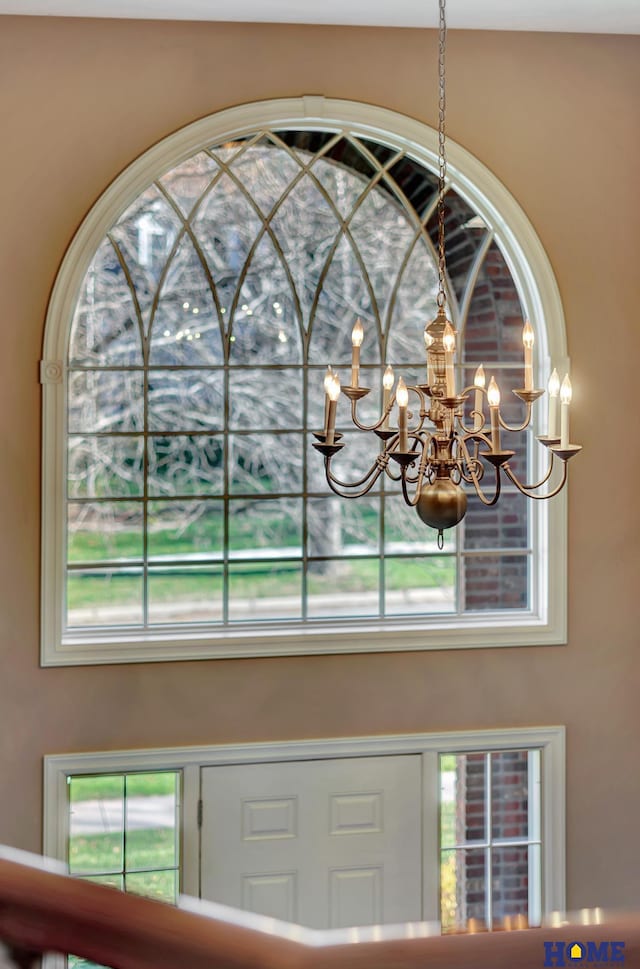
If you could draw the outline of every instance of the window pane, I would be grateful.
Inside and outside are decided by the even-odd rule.
[[[162,871],[158,872],[148,871],[150,872],[127,874],[125,878],[125,890],[131,893],[144,896],[172,904],[176,904],[178,891],[178,880],[176,871]]]
[[[74,570],[69,573],[67,584],[67,625],[71,627],[88,627],[95,626],[140,624],[143,620],[142,591],[143,587],[142,572],[138,569],[111,569],[107,571],[89,570]]]
[[[308,613],[312,618],[343,616],[361,617],[368,616],[376,616],[380,614],[380,559],[357,558],[355,559],[338,559],[309,562],[307,579]]]
[[[143,774],[126,775],[126,801],[125,822],[126,838],[125,867],[128,872],[137,869],[153,869],[175,867],[178,863],[176,832],[178,791],[176,774]]]
[[[309,499],[307,503],[307,519],[309,555],[335,557],[342,554],[353,555],[370,555],[379,553],[380,509],[380,498],[362,498],[356,501],[347,501],[334,495],[323,498]]]
[[[222,620],[222,570],[193,566],[170,567],[150,567],[148,573],[148,610],[149,622],[153,624],[165,623],[218,621]]]
[[[149,495],[156,497],[169,497],[185,495],[214,495],[222,493],[223,481],[223,469],[222,464],[223,444],[221,438],[201,436],[178,435],[169,437],[154,436],[148,439],[148,459],[149,463],[148,484]]]
[[[234,429],[290,429],[295,430],[302,427],[302,375],[300,371],[291,369],[243,369],[230,372],[229,378],[230,412],[230,426]]]
[[[164,175],[159,180],[165,189],[179,206],[184,215],[188,215],[217,172],[218,167],[211,157],[202,152],[183,162]]]
[[[436,315],[437,269],[433,255],[422,239],[418,238],[412,250],[407,264],[397,286],[388,330],[387,361],[395,367],[406,365],[415,365],[417,357],[422,362],[424,350],[423,335],[425,323],[434,319]]]
[[[464,557],[465,599],[465,611],[525,609],[528,603],[529,575],[529,559],[528,555],[518,556],[481,556],[468,556]]]
[[[305,320],[309,320],[325,260],[339,228],[339,224],[334,210],[309,177],[305,176],[292,189],[277,210],[271,221],[271,225],[287,261],[298,298],[300,302]],[[327,360],[327,349],[332,348],[332,353],[342,350],[342,360],[350,358],[350,352],[343,340],[339,346],[332,343],[333,332],[327,341],[322,337],[316,353],[310,351],[310,362],[322,362]],[[332,358],[336,363],[340,362],[340,353]]]
[[[203,267],[200,255],[190,239],[185,236],[170,259],[161,294],[155,313],[151,332],[150,359],[151,366],[220,365],[223,361],[222,342],[218,314],[207,275]]]
[[[262,221],[247,197],[246,192],[224,173],[203,200],[191,224],[204,252],[212,277],[218,281],[217,288],[221,304],[229,310],[250,249],[262,225]]]
[[[486,926],[486,849],[469,849],[467,850],[446,850],[441,853],[441,894],[440,898],[442,931],[467,930],[471,928],[479,929]],[[470,926],[470,920],[474,920]]]
[[[278,147],[270,140],[264,138],[236,157],[231,166],[233,171],[253,197],[263,213],[267,215],[286,190],[291,182],[300,171],[300,165],[284,147]]]
[[[419,517],[415,508],[407,505],[399,494],[387,497],[385,512],[385,551],[389,554],[411,553],[416,554],[427,554],[437,552],[437,532],[425,524]],[[453,552],[455,548],[456,536],[454,530],[448,530],[444,535],[444,551]]]
[[[441,818],[441,839],[444,846],[462,845],[472,842],[487,842],[487,820],[486,757],[484,753],[468,753],[470,754],[447,755],[446,762],[449,769],[444,784]]]
[[[107,436],[103,437],[71,437],[69,441],[68,462],[68,490],[70,498],[81,497],[126,497],[141,496],[143,492],[143,455],[144,445],[142,437],[128,437]]]
[[[455,608],[455,558],[451,556],[438,555],[415,558],[400,558],[386,557],[384,565],[385,571],[386,602],[385,611],[387,615],[422,614],[449,612]]]
[[[199,560],[222,557],[223,541],[223,501],[202,500],[170,501],[154,500],[149,502],[147,507],[148,523],[148,554],[150,560],[173,559],[177,558]]]
[[[143,428],[143,374],[139,371],[94,371],[70,372],[68,383],[69,407],[69,432],[104,433],[139,431]]]
[[[69,562],[93,562],[141,559],[143,554],[143,507],[141,502],[116,502],[82,503],[70,502],[68,506],[68,550],[67,557]]]
[[[149,372],[148,397],[148,422],[150,431],[178,431],[221,430],[223,426],[224,404],[224,383],[222,371],[213,371],[181,369],[179,370],[157,370]]]
[[[266,620],[300,618],[302,614],[302,568],[301,563],[283,560],[276,562],[267,560],[245,565],[229,565],[229,618],[234,621],[255,619]]]
[[[381,319],[385,319],[390,306],[390,300],[401,270],[407,248],[414,242],[416,230],[406,211],[389,203],[389,197],[377,186],[365,198],[355,211],[350,227],[353,238],[363,259],[376,300]]]
[[[235,311],[232,330],[233,338],[230,348],[230,361],[233,365],[242,364],[263,364],[302,363],[301,330],[298,307],[286,273],[282,255],[269,235],[264,234],[251,259],[242,288],[240,299]]]
[[[70,802],[69,870],[71,874],[94,873],[98,874],[117,873],[122,872],[124,860],[124,842],[123,838],[124,818],[124,781],[122,776],[110,776],[102,784],[95,777],[75,777],[70,780]]]
[[[71,365],[125,366],[142,365],[142,348],[139,322],[130,284],[119,260],[116,249],[109,239],[104,239],[97,251],[84,279],[76,307],[69,345],[69,361]]]
[[[465,359],[480,363],[484,359],[496,359],[518,362],[522,361],[522,330],[524,318],[514,281],[498,245],[494,240],[488,251],[477,279],[469,309],[464,344]]]
[[[529,751],[499,751],[491,754],[492,822],[492,839],[523,840],[529,838]]]
[[[228,470],[230,481],[231,494],[280,493],[302,492],[302,459],[303,439],[301,434],[265,434],[231,435],[228,444]]]
[[[467,489],[468,499],[467,513],[464,519],[464,540],[466,549],[479,549],[526,548],[528,544],[528,531],[527,498],[519,493],[511,493],[503,491],[497,506],[487,507],[481,503],[480,499],[474,496],[471,489]]]
[[[527,916],[529,909],[529,882],[530,848],[526,846],[497,848],[492,849],[492,904],[494,925],[504,924],[505,918],[515,920],[515,916],[522,915]]]
[[[229,543],[232,556],[249,557],[259,560],[302,555],[302,499],[272,499],[270,500],[235,500],[229,502]]]

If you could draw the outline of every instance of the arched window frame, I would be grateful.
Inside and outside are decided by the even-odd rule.
[[[566,554],[567,512],[566,489],[550,502],[532,502],[531,517],[533,546],[531,607],[526,613],[387,619],[357,623],[326,622],[310,625],[275,624],[268,629],[223,629],[205,634],[146,632],[132,636],[127,631],[69,634],[64,632],[65,530],[66,357],[73,312],[85,273],[108,228],[155,177],[192,156],[205,145],[244,136],[259,127],[348,127],[352,133],[396,144],[432,169],[437,169],[437,131],[419,122],[387,109],[350,101],[307,96],[240,105],[192,123],[149,149],[114,180],[90,210],[65,254],[53,289],[46,320],[41,371],[43,390],[43,451],[41,661],[43,666],[247,656],[562,644],[566,641]],[[514,279],[525,314],[537,323],[539,383],[549,371],[549,360],[561,372],[569,370],[564,319],[558,287],[547,255],[526,214],[501,182],[465,148],[448,140],[448,182],[481,217],[497,241]],[[534,447],[534,474],[541,449]]]

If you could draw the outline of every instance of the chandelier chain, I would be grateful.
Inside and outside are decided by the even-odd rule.
[[[445,253],[445,192],[446,170],[445,118],[446,102],[445,71],[446,36],[445,0],[439,0],[438,83],[439,98],[438,103],[438,268],[439,280],[437,300],[438,307],[444,307],[446,301],[445,278],[446,274]]]

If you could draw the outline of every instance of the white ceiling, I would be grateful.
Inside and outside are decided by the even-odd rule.
[[[236,0],[232,3],[227,0],[0,0],[0,14],[158,19],[368,25],[410,27],[433,27],[437,25],[437,0]],[[640,34],[640,0],[449,0],[446,8],[449,28],[562,31]]]

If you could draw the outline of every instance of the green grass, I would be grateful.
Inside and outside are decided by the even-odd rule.
[[[154,869],[169,868],[176,865],[176,834],[174,828],[155,828],[151,829],[136,829],[126,833],[126,843],[121,830],[102,834],[85,834],[72,837],[69,844],[69,869],[72,874],[81,875],[87,873],[103,875],[111,875],[134,869]]]
[[[142,601],[142,574],[112,572],[102,575],[74,573],[69,576],[67,586],[67,603],[70,611],[95,606],[131,605]],[[232,567],[230,571],[230,598],[235,599],[254,599],[301,595],[301,563],[262,562],[249,565]],[[150,596],[153,603],[221,600],[223,588],[222,568],[213,566],[208,568],[177,569],[172,572],[159,572],[150,576]],[[391,590],[453,588],[455,580],[455,560],[451,557],[429,557],[385,560],[386,589]],[[379,578],[379,561],[375,559],[341,559],[338,572],[331,569],[324,573],[310,571],[308,575],[308,590],[310,595],[343,593],[350,594],[377,590]]]
[[[69,779],[69,790],[70,802],[121,797],[123,793],[124,775],[77,775]],[[176,772],[146,772],[127,775],[128,790],[130,795],[143,796],[174,794],[177,776]]]

